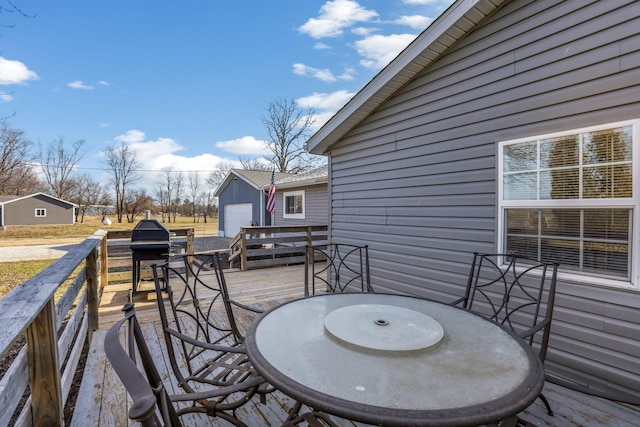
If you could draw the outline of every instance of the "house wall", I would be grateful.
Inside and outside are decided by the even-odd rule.
[[[74,214],[74,206],[43,195],[35,195],[35,196],[10,202],[4,205],[4,225],[34,225],[57,224],[73,224],[75,219]],[[46,217],[35,217],[35,211],[38,207],[46,209]]]
[[[640,8],[638,2],[617,0],[595,1],[516,0],[507,4],[378,109],[331,148],[331,237],[334,243],[355,241],[370,244],[372,282],[378,291],[386,290],[448,301],[462,295],[473,251],[490,252],[497,250],[497,141],[568,130],[640,117]],[[558,283],[550,349],[545,366],[549,372],[563,375],[599,391],[619,393],[637,401],[640,397],[640,292],[562,281]]]
[[[218,199],[219,213],[219,231],[220,235],[224,235],[225,226],[225,211],[224,206],[229,204],[248,203],[252,203],[252,212],[253,222],[257,225],[261,225],[261,205],[264,210],[265,201],[261,204],[261,198],[264,197],[263,192],[252,186],[239,177],[238,179],[232,179],[225,189],[221,192]],[[235,237],[233,236],[225,236],[228,237]]]
[[[276,200],[275,225],[280,226],[296,226],[319,225],[324,225],[328,224],[328,195],[327,184],[299,188],[294,188],[278,191],[276,193]],[[305,190],[305,204],[304,209],[305,215],[305,219],[299,219],[283,218],[283,212],[284,208],[283,201],[284,193],[292,191],[298,191]]]

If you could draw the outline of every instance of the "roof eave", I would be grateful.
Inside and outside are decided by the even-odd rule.
[[[472,30],[475,26],[509,0],[457,0],[388,65],[379,73],[307,141],[308,151],[314,154],[326,154],[330,147],[369,115],[379,106],[430,64],[436,61],[450,47]]]

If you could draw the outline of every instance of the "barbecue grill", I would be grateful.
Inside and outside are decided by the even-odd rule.
[[[170,250],[170,232],[163,224],[156,219],[149,218],[148,213],[146,218],[141,220],[134,228],[132,232],[130,249],[132,254],[133,274],[133,285],[132,290],[134,296],[138,291],[138,286],[140,279],[140,271],[141,261],[158,260],[168,261]]]

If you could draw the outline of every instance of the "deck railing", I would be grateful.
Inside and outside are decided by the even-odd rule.
[[[306,253],[305,249],[306,245],[322,243],[327,241],[327,232],[328,228],[325,224],[316,226],[300,226],[264,227],[250,226],[242,227],[240,232],[230,243],[231,252],[229,258],[230,263],[239,263],[241,270],[245,270],[259,268],[300,263],[304,263]]]
[[[107,231],[99,230],[40,273],[17,287],[0,300],[0,354],[4,358],[7,351],[24,336],[26,344],[20,351],[0,382],[0,425],[8,425],[28,386],[30,393],[14,425],[18,426],[43,425],[64,425],[64,408],[83,347],[98,326],[99,291],[106,281]],[[54,296],[61,286],[67,281],[72,281],[63,294],[55,301]],[[81,271],[75,273],[79,266]]]
[[[99,230],[34,277],[21,284],[0,300],[0,357],[6,358],[20,342],[25,342],[0,380],[0,426],[10,425],[19,426],[64,425],[64,410],[85,344],[90,343],[92,334],[99,326],[98,308],[102,289],[111,280],[123,276],[131,282],[130,230],[110,231]],[[186,251],[192,252],[194,232],[192,228],[169,229],[174,235],[186,237]],[[109,253],[113,247],[113,254],[120,252],[120,258],[109,259]],[[125,272],[109,273],[114,268]],[[61,296],[62,285],[68,285]]]

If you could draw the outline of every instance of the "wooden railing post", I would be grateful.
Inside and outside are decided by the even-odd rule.
[[[246,271],[248,267],[247,260],[247,248],[246,229],[242,226],[240,231],[241,235],[241,246],[242,250],[241,259],[241,269],[242,271]]]
[[[26,330],[29,373],[32,402],[32,418],[34,426],[64,426],[64,420],[61,385],[61,379],[58,353],[55,308],[54,300],[52,296]]]
[[[108,285],[108,236],[106,233],[102,238],[100,248],[100,291],[104,287]]]
[[[98,249],[94,248],[85,259],[87,291],[87,304],[88,326],[87,340],[91,342],[93,332],[98,329],[99,325],[98,309],[99,305],[99,287],[98,264]]]
[[[193,228],[189,228],[186,232],[186,253],[193,253],[194,234],[194,230]]]

